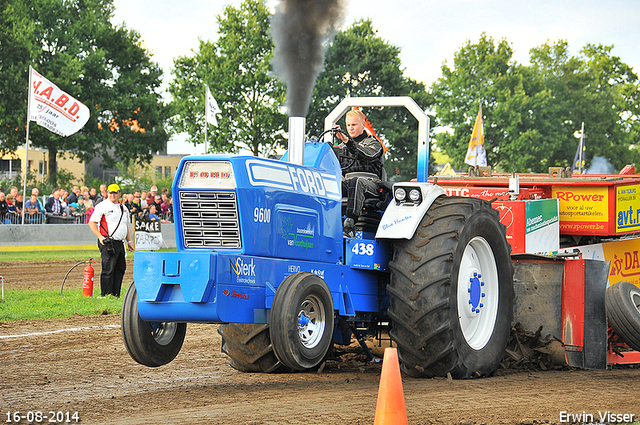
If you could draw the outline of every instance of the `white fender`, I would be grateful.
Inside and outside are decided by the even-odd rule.
[[[400,203],[396,201],[395,197],[391,200],[382,217],[376,233],[376,239],[410,239],[414,234],[424,215],[437,197],[446,195],[446,191],[442,187],[428,183],[416,183],[409,182],[394,184],[393,189],[394,193],[397,188],[405,188],[409,190],[413,188],[420,188],[422,196],[422,201],[418,204],[407,202]]]

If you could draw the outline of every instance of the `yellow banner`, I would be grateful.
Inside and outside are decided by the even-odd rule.
[[[635,232],[640,231],[640,185],[631,185],[629,186],[625,186],[617,187],[616,192],[616,233],[629,232]]]
[[[639,256],[640,250],[640,239],[636,239],[622,240],[611,242],[602,243],[603,253],[606,260],[611,262],[609,277],[609,283],[613,284],[619,281],[627,281],[635,285],[640,287],[640,260]]]
[[[554,186],[552,190],[552,196],[559,199],[559,213],[560,221],[566,223],[570,222],[590,224],[597,223],[606,223],[609,221],[608,208],[608,188],[589,186],[585,187],[571,186]]]

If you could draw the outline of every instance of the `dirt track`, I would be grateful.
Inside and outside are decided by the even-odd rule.
[[[0,263],[0,275],[5,278],[5,287],[15,289],[60,289],[63,280],[67,272],[79,261],[42,261],[44,262],[22,263]],[[82,288],[82,276],[84,268],[87,264],[81,264],[73,269],[65,282],[64,288],[69,289],[77,288]],[[95,281],[98,288],[101,269],[100,253],[96,251],[87,253],[86,261],[92,256],[94,256]],[[127,255],[127,268],[124,280],[125,284],[132,281],[133,271],[133,255]]]
[[[381,365],[363,363],[361,354],[344,355],[341,361],[328,361],[322,373],[276,374],[272,375],[240,373],[229,367],[226,356],[220,353],[220,338],[214,325],[189,325],[184,347],[175,361],[164,367],[153,369],[138,365],[129,356],[121,340],[118,315],[0,323],[0,421],[7,423],[6,411],[77,412],[83,424],[372,424],[374,417]],[[534,424],[561,423],[561,412],[592,414],[594,423],[599,420],[599,413],[635,414],[635,421],[640,420],[640,368],[623,368],[605,371],[550,371],[521,372],[499,371],[499,376],[477,380],[417,379],[403,377],[404,392],[410,424]],[[45,277],[56,267],[65,272],[72,265],[32,265],[17,274],[33,276],[19,284],[25,287],[60,287],[59,274],[49,282]],[[0,274],[7,276],[8,268],[2,265]]]

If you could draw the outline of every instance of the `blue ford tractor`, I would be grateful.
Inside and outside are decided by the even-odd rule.
[[[402,371],[414,377],[451,376],[461,378],[491,374],[498,366],[509,338],[513,301],[513,269],[504,226],[500,224],[498,213],[485,201],[472,198],[447,196],[441,187],[428,183],[428,116],[411,98],[347,98],[325,119],[325,138],[330,139],[332,126],[351,106],[405,106],[418,120],[418,174],[415,182],[394,183],[388,205],[368,203],[356,225],[356,237],[343,237],[342,169],[328,142],[304,142],[304,118],[290,118],[289,151],[279,160],[229,155],[187,156],[181,161],[173,185],[177,252],[135,252],[134,281],[123,298],[122,331],[126,348],[135,361],[154,368],[171,362],[180,351],[189,322],[219,324],[223,352],[229,356],[231,366],[241,371],[260,372],[313,370],[323,362],[334,343],[348,343],[353,333],[364,346],[361,335],[386,330],[398,349]]]

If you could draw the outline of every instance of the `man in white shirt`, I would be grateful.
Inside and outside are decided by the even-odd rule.
[[[135,251],[129,227],[130,221],[129,212],[127,208],[119,202],[120,196],[120,188],[116,183],[108,186],[108,198],[96,205],[89,221],[89,227],[98,238],[98,246],[101,253],[102,266],[101,279],[101,296],[111,295],[119,297],[123,278],[126,269],[125,250],[124,245],[125,241],[129,251]]]

